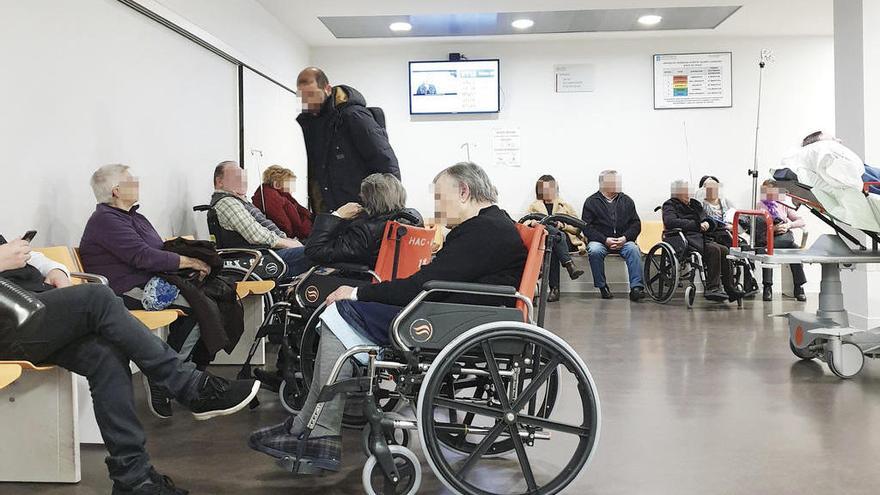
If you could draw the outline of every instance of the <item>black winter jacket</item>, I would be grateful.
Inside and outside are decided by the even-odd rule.
[[[702,205],[698,200],[692,199],[686,204],[675,198],[665,201],[662,207],[662,214],[664,230],[680,229],[684,233],[689,245],[700,252],[703,252],[706,235],[710,235],[719,227],[718,223],[707,216]],[[664,241],[668,242],[677,252],[681,252],[685,247],[680,235],[676,233],[664,233]],[[709,223],[710,227],[706,232],[702,232],[700,225],[703,221]]]
[[[593,241],[605,244],[605,239],[623,236],[629,241],[636,241],[641,231],[641,222],[634,203],[630,197],[622,193],[618,193],[618,197],[611,203],[606,200],[603,194],[599,191],[587,198],[584,203],[582,213],[582,220],[588,225],[584,233],[589,243]]]
[[[317,115],[305,112],[296,118],[302,129],[308,159],[309,201],[311,210],[317,213],[330,212],[349,202],[359,202],[360,183],[365,177],[374,173],[390,173],[400,178],[398,162],[384,129],[379,125],[366,105],[364,97],[355,89],[345,85],[333,87],[331,94],[325,101]]]
[[[407,305],[421,291],[424,284],[429,281],[447,281],[468,282],[518,287],[525,265],[527,251],[513,222],[503,210],[493,205],[480,211],[478,215],[453,228],[447,237],[444,246],[437,254],[433,261],[408,278],[379,283],[358,288],[358,301],[377,302],[399,306]],[[462,299],[482,305],[480,297],[463,295]],[[486,304],[494,304],[498,299],[490,297]],[[456,297],[449,297],[446,302],[456,302]]]
[[[361,216],[352,220],[346,220],[331,214],[319,214],[316,218],[312,228],[312,232],[305,245],[305,255],[316,264],[350,263],[374,267],[380,250],[383,232],[387,221],[396,219],[399,213],[393,213],[376,217]],[[422,226],[421,215],[415,210],[405,208],[405,212],[419,219],[418,226]],[[401,223],[411,223],[406,220]]]

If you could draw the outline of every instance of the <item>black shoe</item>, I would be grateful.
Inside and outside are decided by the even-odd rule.
[[[263,388],[271,391],[277,393],[283,380],[280,370],[271,371],[261,368],[253,368],[253,376],[260,381]]]
[[[741,290],[737,287],[727,288],[726,287],[725,291],[728,297],[728,302],[735,302],[741,300],[745,296],[745,292]]]
[[[631,301],[636,302],[640,302],[644,297],[644,287],[635,287],[630,290],[629,297]]]
[[[612,299],[614,298],[613,294],[610,290],[607,285],[600,288],[600,292],[602,300],[603,299]]]
[[[112,491],[112,495],[188,495],[189,491],[176,487],[171,479],[156,472],[152,467],[147,479],[133,488],[125,487],[114,482]]]
[[[719,288],[715,288],[713,289],[708,289],[704,291],[704,297],[708,300],[716,302],[722,302],[728,300],[728,295],[723,291]]]
[[[765,285],[763,289],[763,301],[772,301],[773,297],[772,288],[772,286],[766,285]]]
[[[576,280],[586,272],[577,268],[573,261],[568,262],[563,265],[566,269],[571,280]]]
[[[196,420],[205,420],[220,416],[232,414],[246,407],[257,394],[261,385],[260,381],[251,379],[229,381],[225,379],[205,373],[203,380],[198,392],[198,397],[191,401],[190,409]]]
[[[155,416],[161,419],[166,419],[171,418],[173,413],[170,396],[165,389],[155,384],[144,375],[143,382],[145,388],[148,407],[151,413]]]
[[[558,302],[560,299],[560,290],[557,288],[551,288],[548,295],[547,302]]]
[[[806,302],[807,298],[804,290],[802,286],[800,287],[795,287],[794,291],[794,295],[797,301],[802,302]]]

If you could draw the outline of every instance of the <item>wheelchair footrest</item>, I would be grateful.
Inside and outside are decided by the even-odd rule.
[[[365,392],[369,390],[370,382],[369,377],[357,377],[335,382],[333,385],[326,385],[322,388],[318,398],[318,402],[326,402],[332,400],[338,393],[348,393]]]
[[[295,458],[290,456],[286,456],[277,460],[276,464],[284,470],[293,474],[306,475],[323,475],[329,472],[335,472],[339,471],[340,467],[338,462],[326,460],[309,459],[305,458],[299,461]]]

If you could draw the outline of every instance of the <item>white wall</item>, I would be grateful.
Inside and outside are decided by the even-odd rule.
[[[1,0],[0,5],[0,54],[4,61],[4,77],[0,78],[4,118],[0,120],[0,144],[4,152],[1,210],[5,213],[0,230],[10,239],[33,227],[40,231],[34,245],[78,244],[84,224],[96,204],[88,184],[89,175],[101,164],[122,162],[131,165],[141,180],[141,210],[164,236],[196,232],[207,235],[203,215],[193,215],[192,205],[208,201],[212,190],[211,173],[217,161],[238,158],[237,67],[114,0],[83,0],[75,2]],[[252,53],[265,68],[290,76],[286,83],[295,84],[295,69],[307,64],[307,48],[254,2],[184,2],[193,23],[203,25],[240,54]],[[262,149],[272,160],[295,168],[304,162],[301,137],[295,123],[296,97],[248,72],[245,79],[246,149]]]

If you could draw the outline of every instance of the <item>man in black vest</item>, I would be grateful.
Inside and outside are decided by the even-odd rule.
[[[297,81],[297,90],[302,100],[303,112],[296,118],[302,129],[308,158],[308,189],[310,209],[317,213],[328,213],[349,202],[359,202],[358,194],[362,180],[373,173],[390,173],[400,179],[400,173],[397,158],[388,140],[387,133],[367,107],[364,97],[355,89],[345,85],[331,86],[325,73],[317,67],[308,67],[299,74]]]
[[[253,380],[229,381],[195,369],[195,364],[181,362],[176,352],[133,317],[109,287],[101,284],[84,284],[72,286],[66,268],[31,250],[28,241],[17,239],[8,243],[0,235],[0,277],[33,293],[45,305],[40,323],[18,328],[7,307],[0,307],[0,360],[25,360],[37,364],[54,364],[86,377],[89,383],[97,422],[109,454],[106,461],[113,484],[113,495],[181,495],[189,492],[175,487],[172,481],[154,470],[145,449],[145,434],[136,414],[129,361],[133,361],[150,379],[169,391],[170,395],[189,408],[197,419],[203,420],[236,412],[245,407],[257,393],[261,382]],[[0,291],[9,291],[8,287],[0,287]]]

